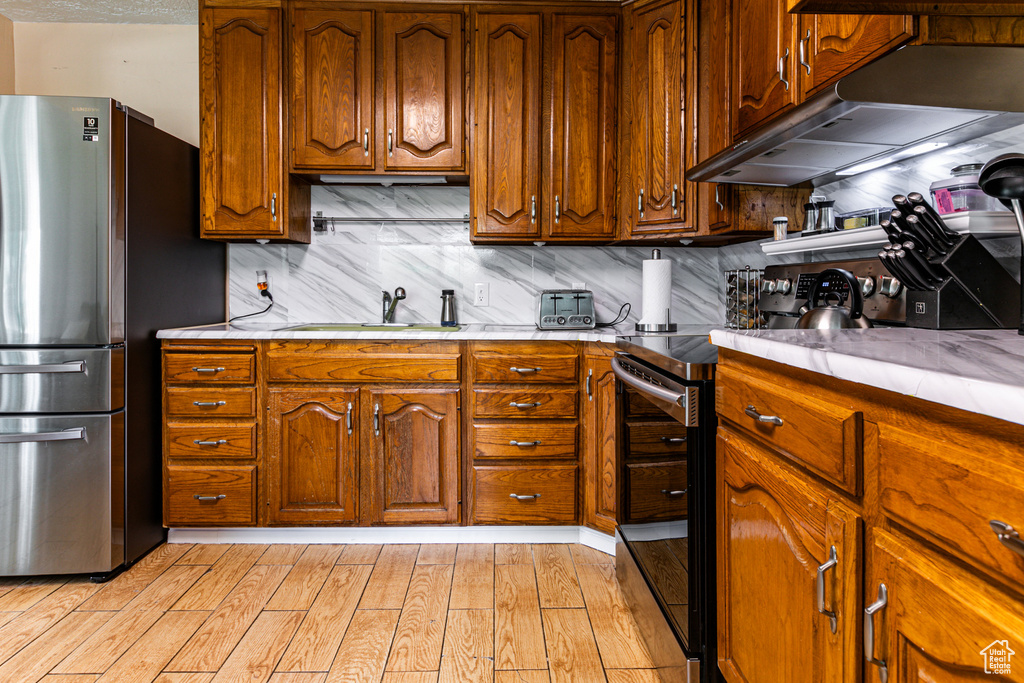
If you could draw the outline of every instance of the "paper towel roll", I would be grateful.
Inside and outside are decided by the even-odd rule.
[[[643,261],[642,272],[642,316],[639,322],[644,325],[666,324],[671,321],[669,311],[671,304],[672,276],[672,261],[668,259],[647,259]]]

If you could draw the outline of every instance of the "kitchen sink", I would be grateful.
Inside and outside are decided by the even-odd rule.
[[[443,327],[438,325],[426,323],[328,323],[305,325],[285,328],[289,331],[314,332],[387,332],[414,331],[443,332],[458,331],[462,326]]]

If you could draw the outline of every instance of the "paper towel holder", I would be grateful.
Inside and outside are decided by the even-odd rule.
[[[665,317],[666,323],[635,323],[635,330],[642,333],[661,333],[676,332],[678,328],[676,323],[671,323],[671,313],[670,309],[666,309]],[[657,260],[661,259],[661,249],[652,249],[652,259]],[[644,311],[645,316],[648,311]]]

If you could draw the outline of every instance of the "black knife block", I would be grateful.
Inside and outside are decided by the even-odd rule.
[[[973,235],[967,234],[947,255],[930,260],[934,265],[946,271],[949,276],[937,289],[930,291],[908,289],[906,297],[906,324],[910,327],[930,329],[984,329],[1017,328],[1020,323],[1021,286],[1016,281]]]

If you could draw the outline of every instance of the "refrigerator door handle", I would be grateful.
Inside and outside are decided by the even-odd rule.
[[[85,361],[80,360],[56,364],[40,364],[18,365],[0,365],[0,374],[44,374],[67,373],[80,373],[85,371]]]
[[[52,432],[4,434],[0,434],[0,444],[39,442],[59,441],[70,440],[77,440],[85,438],[85,427],[78,427]]]

